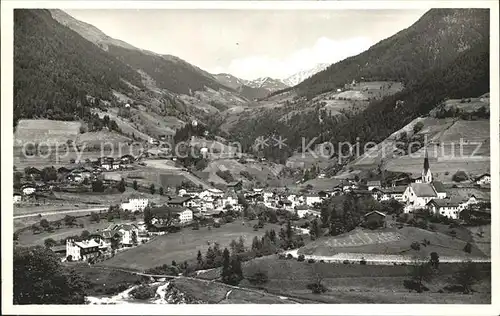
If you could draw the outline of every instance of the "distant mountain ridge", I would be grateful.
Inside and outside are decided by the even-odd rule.
[[[285,84],[285,83],[278,79],[274,79],[270,77],[261,77],[254,80],[248,80],[244,81],[246,85],[247,85],[253,88],[263,88],[268,90],[272,92],[287,88],[289,87]]]
[[[321,71],[322,71],[327,68],[330,64],[325,63],[321,63],[310,69],[300,71],[282,80],[281,81],[286,85],[290,87],[292,87],[300,83],[310,77]]]

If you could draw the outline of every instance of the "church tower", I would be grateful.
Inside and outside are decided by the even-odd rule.
[[[432,181],[432,174],[430,170],[430,168],[428,156],[427,149],[425,149],[425,153],[424,164],[422,174],[422,183],[431,183]]]

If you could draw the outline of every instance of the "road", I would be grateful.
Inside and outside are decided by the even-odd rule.
[[[64,210],[58,211],[48,210],[44,210],[37,213],[22,214],[14,215],[13,218],[16,219],[22,218],[35,217],[39,215],[46,216],[52,215],[69,214],[73,213],[96,212],[108,210],[109,207],[103,207],[105,206],[101,207],[92,208],[84,209]]]

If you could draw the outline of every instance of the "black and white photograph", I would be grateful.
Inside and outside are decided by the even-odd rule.
[[[375,306],[390,303],[400,314],[419,313],[418,305],[436,314],[497,314],[500,310],[493,297],[498,251],[499,143],[498,99],[498,2],[389,1],[377,6],[377,1],[338,1],[338,7],[323,1],[246,1],[239,3],[201,1],[175,5],[160,1],[147,4],[130,1],[54,1],[45,3],[2,1],[2,304],[3,313],[70,313],[81,307],[80,313],[107,312],[118,308],[125,313],[150,311],[171,314],[175,305],[191,306],[190,313],[275,313],[385,313]],[[206,308],[198,304],[222,305]]]

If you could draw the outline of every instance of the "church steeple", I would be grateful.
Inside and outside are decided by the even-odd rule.
[[[422,183],[431,183],[432,181],[432,175],[430,170],[430,166],[428,157],[427,148],[425,148],[425,153],[424,164],[422,174]]]

